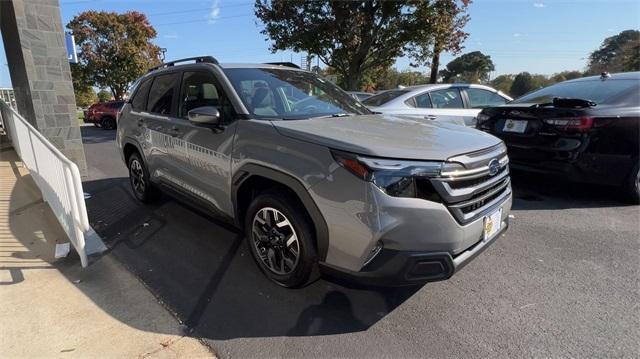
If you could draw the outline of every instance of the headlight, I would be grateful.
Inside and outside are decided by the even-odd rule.
[[[371,182],[387,194],[392,196],[399,197],[422,198],[432,200],[440,200],[428,179],[439,176],[443,167],[443,162],[397,160],[366,157],[349,153],[338,151],[332,151],[333,156],[338,163],[350,172],[363,180]]]

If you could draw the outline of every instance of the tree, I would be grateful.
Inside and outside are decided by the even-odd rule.
[[[583,72],[575,70],[573,71],[563,71],[559,73],[557,73],[551,76],[550,81],[550,82],[555,83],[569,80],[578,78],[583,77]]]
[[[82,78],[86,85],[109,89],[115,99],[122,99],[125,95],[130,83],[145,73],[149,67],[159,64],[160,48],[150,41],[156,37],[156,32],[144,14],[133,11],[120,14],[114,12],[94,11],[86,11],[76,16],[67,24],[67,28],[72,32],[80,49],[78,66],[74,74]]]
[[[81,107],[87,107],[96,102],[97,102],[97,98],[95,90],[90,86],[88,81],[84,73],[78,64],[71,64],[72,81],[74,89],[74,93],[77,105]]]
[[[509,92],[512,97],[518,97],[523,95],[534,90],[547,86],[549,80],[543,75],[533,75],[527,72],[523,72],[515,76],[513,83]]]
[[[638,60],[640,53],[640,31],[636,30],[626,30],[616,35],[606,38],[598,49],[590,54],[587,73],[592,74],[598,74],[604,71],[613,72],[636,71],[640,71],[640,60]]]
[[[348,90],[357,90],[362,84],[362,79],[380,69],[390,67],[396,58],[403,55],[405,45],[415,38],[417,25],[414,16],[417,8],[430,6],[430,2],[421,0],[402,0],[396,1],[374,0],[350,1],[322,0],[315,1],[293,0],[255,0],[255,14],[265,26],[263,32],[272,42],[270,48],[273,52],[288,49],[298,52],[306,52],[311,55],[318,56],[323,63],[333,68],[339,76],[341,85]]]
[[[472,0],[434,0],[432,6],[419,6],[416,12],[416,39],[411,43],[412,49],[409,54],[413,61],[414,66],[426,65],[430,66],[430,83],[436,83],[440,62],[440,55],[444,52],[449,52],[455,55],[459,54],[463,48],[462,44],[469,35],[463,30],[470,18],[466,12]]]
[[[504,74],[498,76],[490,82],[490,86],[506,94],[510,94],[511,88],[514,81],[514,75],[510,74]]]
[[[103,89],[104,90],[100,90],[97,94],[97,97],[100,103],[101,102],[106,102],[111,100],[112,99],[112,95],[111,92]]]
[[[480,51],[476,51],[462,55],[447,64],[446,69],[442,70],[441,73],[444,82],[449,83],[454,82],[477,83],[486,82],[489,78],[490,72],[495,70],[495,67],[490,57],[481,53]]]

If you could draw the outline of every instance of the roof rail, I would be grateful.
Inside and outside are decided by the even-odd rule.
[[[195,63],[208,63],[217,64],[219,63],[214,57],[210,56],[199,56],[197,57],[193,57],[175,60],[173,61],[164,63],[158,66],[153,67],[148,70],[148,72],[154,71],[162,68],[171,67],[178,63],[190,61],[195,61]]]
[[[291,62],[269,62],[264,64],[275,65],[289,67],[300,69],[300,66],[297,65]]]

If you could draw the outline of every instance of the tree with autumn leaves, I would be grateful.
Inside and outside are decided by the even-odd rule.
[[[116,100],[121,100],[126,94],[130,84],[145,73],[150,67],[160,64],[160,48],[150,41],[156,37],[156,32],[144,14],[134,11],[127,12],[120,14],[114,12],[96,11],[86,11],[74,17],[67,25],[80,49],[79,64],[72,64],[72,73],[76,90],[76,95],[85,91],[92,86],[108,89]]]
[[[271,41],[272,52],[288,49],[316,56],[340,76],[340,85],[349,90],[358,89],[364,79],[392,65],[399,56],[410,55],[416,65],[432,65],[432,71],[438,72],[440,53],[447,51],[456,53],[462,49],[462,43],[467,35],[462,29],[469,18],[464,14],[471,0],[374,0],[350,1],[328,0],[309,1],[303,0],[255,0],[255,14],[265,26],[263,32]]]

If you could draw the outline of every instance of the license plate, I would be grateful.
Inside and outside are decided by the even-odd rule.
[[[497,233],[498,233],[501,227],[502,221],[502,207],[484,218],[484,240],[487,240],[493,237]]]
[[[524,120],[517,120],[507,119],[505,122],[503,129],[503,132],[505,132],[524,133],[526,129],[528,121]]]

